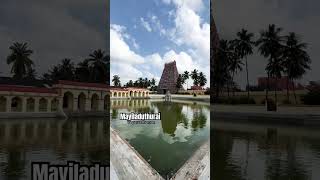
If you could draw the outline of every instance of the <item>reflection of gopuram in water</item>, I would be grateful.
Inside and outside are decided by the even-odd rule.
[[[161,114],[161,123],[163,131],[168,134],[174,137],[175,136],[175,132],[179,123],[182,123],[185,129],[186,128],[187,129],[189,124],[189,120],[186,114],[182,111],[184,106],[183,104],[171,103],[169,102],[165,104],[161,103],[153,102],[155,103],[151,103],[156,106]],[[192,105],[190,109],[190,113],[192,113],[191,127],[195,132],[199,127],[200,129],[204,127],[207,121],[207,118],[203,111],[202,107],[196,105]]]

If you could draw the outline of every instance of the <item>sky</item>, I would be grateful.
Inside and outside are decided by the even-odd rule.
[[[320,65],[320,38],[319,34],[320,30],[320,1],[316,0],[243,0],[239,1],[233,0],[213,0],[213,14],[220,38],[230,40],[234,38],[237,31],[243,28],[247,29],[255,34],[255,39],[257,39],[260,31],[267,28],[269,24],[273,24],[284,29],[283,35],[285,35],[289,32],[294,32],[298,34],[303,42],[307,43],[308,47],[307,51],[311,58],[312,62],[311,66],[312,70],[307,72],[307,73],[300,82],[306,85],[309,81],[316,80],[320,80],[320,73],[319,69]],[[266,76],[266,74],[264,70],[267,60],[260,56],[255,50],[254,54],[248,58],[249,74],[249,80],[251,84],[257,84],[257,77]],[[236,82],[241,85],[242,88],[245,87],[246,75],[244,70],[236,76]]]
[[[178,72],[190,71],[197,69],[205,74],[208,80],[208,86],[210,82],[209,72],[210,44],[210,11],[209,0],[115,0],[110,0],[110,42],[111,72],[110,77],[112,80],[113,75],[119,75],[122,85],[126,84],[130,80],[135,80],[140,77],[155,78],[158,85],[161,76],[164,64],[176,60]],[[193,81],[189,80],[187,84],[189,88]]]
[[[9,67],[5,61],[9,53],[9,47],[15,42],[27,42],[29,46],[35,53],[30,57],[34,62],[36,70],[40,76],[54,65],[58,64],[64,58],[70,58],[76,64],[84,59],[95,49],[109,50],[109,28],[106,28],[109,23],[108,3],[104,0],[56,0],[52,1],[34,0],[23,1],[19,0],[1,0],[0,11],[0,76],[11,76]]]

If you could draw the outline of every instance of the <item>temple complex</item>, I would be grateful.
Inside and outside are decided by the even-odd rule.
[[[97,112],[104,112],[108,110],[107,106],[111,99],[125,98],[129,99],[134,98],[149,98],[149,92],[147,89],[139,88],[120,88],[110,87],[106,84],[80,82],[60,80],[54,83],[38,80],[29,80],[19,81],[8,78],[0,78],[0,118],[48,117],[67,116],[70,114],[88,114],[88,112],[97,115]]]
[[[162,94],[166,94],[168,92],[173,93],[173,94],[178,92],[178,90],[177,86],[176,86],[179,74],[176,65],[176,61],[172,61],[174,62],[166,63],[165,64],[163,71],[158,87],[158,93]]]

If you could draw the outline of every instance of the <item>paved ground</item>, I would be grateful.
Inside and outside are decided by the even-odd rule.
[[[111,180],[163,180],[163,178],[132,148],[126,141],[122,139],[114,129],[110,128],[110,157],[111,163],[110,161],[111,167]]]
[[[178,171],[171,179],[172,180],[196,180],[194,179],[201,180],[209,180],[210,178],[210,141],[208,140],[205,144],[200,147],[194,154]]]
[[[320,106],[279,106],[277,112],[268,112],[266,111],[266,107],[262,105],[263,106],[253,105],[216,105],[216,104],[212,106],[214,112],[224,112],[228,111],[237,112],[258,113],[278,114],[293,114],[291,115],[300,114],[320,115]]]
[[[267,123],[276,123],[290,125],[297,125],[316,126],[320,126],[320,106],[279,106],[278,111],[274,112],[271,111],[267,112],[265,106],[249,105],[212,105],[211,109],[213,113],[212,119],[223,120],[244,121],[262,123],[260,122]]]

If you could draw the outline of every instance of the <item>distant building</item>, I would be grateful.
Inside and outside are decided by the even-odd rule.
[[[204,90],[202,86],[191,86],[191,88],[189,89],[194,90]]]
[[[167,92],[168,91],[173,94],[178,92],[178,90],[177,86],[176,86],[179,74],[176,65],[176,61],[172,61],[174,62],[166,63],[163,70],[163,71],[158,87],[158,93],[162,94],[166,94]]]
[[[0,118],[21,117],[49,117],[64,116],[64,113],[72,114],[73,113],[80,113],[84,114],[88,112],[104,112],[108,110],[107,105],[109,102],[109,97],[113,99],[124,98],[149,98],[149,91],[144,88],[121,88],[111,87],[107,84],[91,83],[61,80],[54,82],[39,80],[16,80],[6,77],[0,77]]]
[[[304,88],[305,87],[298,83],[297,85],[294,81],[289,80],[287,76],[285,76],[277,79],[273,78],[269,78],[269,86],[272,90],[276,88],[278,90],[287,90],[287,85],[289,90],[293,90],[293,88],[297,89],[295,90],[304,89]],[[258,80],[258,87],[262,89],[266,89],[268,86],[268,78],[266,77],[259,77]]]

